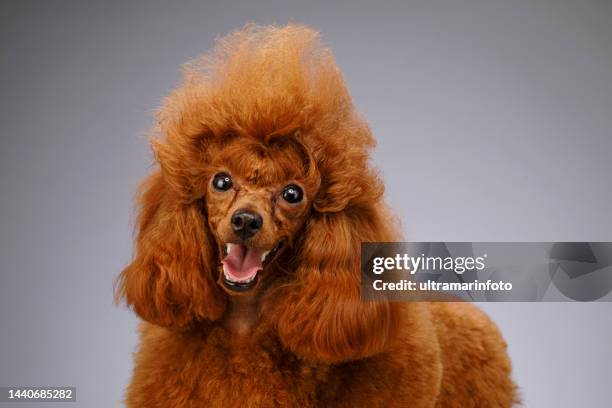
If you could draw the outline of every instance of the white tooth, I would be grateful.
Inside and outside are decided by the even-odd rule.
[[[231,248],[231,244],[227,243],[229,244],[226,244],[226,253],[229,255]]]
[[[261,259],[262,262],[265,261],[265,260],[267,256],[270,252],[271,251],[266,251],[262,254]]]

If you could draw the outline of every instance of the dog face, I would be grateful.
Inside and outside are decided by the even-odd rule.
[[[305,181],[306,174],[304,170],[308,163],[308,158],[294,139],[272,141],[267,144],[256,143],[245,138],[236,138],[220,148],[211,167],[205,194],[205,209],[209,226],[217,249],[219,270],[218,283],[230,296],[253,291],[263,279],[270,278],[266,272],[272,268],[282,252],[293,247],[298,234],[310,212],[312,196],[316,194]]]

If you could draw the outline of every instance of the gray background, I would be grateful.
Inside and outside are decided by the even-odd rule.
[[[210,48],[215,37],[250,21],[261,23],[296,21],[315,26],[334,50],[359,109],[367,116],[380,142],[374,160],[384,173],[389,201],[402,218],[408,238],[418,241],[612,241],[612,4],[595,0],[339,2],[281,1],[244,2],[80,1],[3,1],[0,7],[0,135],[0,385],[76,385],[79,407],[117,407],[131,371],[131,353],[137,344],[135,316],[112,305],[112,281],[131,257],[132,191],[150,167],[150,153],[144,136],[161,97],[178,82],[180,64]],[[612,331],[612,304],[483,304],[504,332],[527,407],[608,407],[612,400],[610,382]]]

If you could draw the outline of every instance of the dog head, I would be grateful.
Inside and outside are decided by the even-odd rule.
[[[365,303],[359,299],[360,242],[365,241],[390,241],[398,237],[381,200],[383,185],[368,164],[370,148],[375,144],[367,124],[357,115],[331,52],[320,45],[317,33],[305,27],[291,25],[284,27],[247,27],[219,41],[215,52],[185,66],[184,83],[165,100],[152,146],[159,167],[143,184],[140,196],[135,258],[119,277],[116,296],[125,299],[143,319],[162,326],[181,328],[221,319],[230,296],[261,296],[261,319],[275,330],[286,346],[306,359],[333,362],[370,355],[382,349],[397,328],[396,308],[387,302]]]

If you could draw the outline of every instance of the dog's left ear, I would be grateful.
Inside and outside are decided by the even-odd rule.
[[[279,299],[270,316],[284,345],[296,354],[307,360],[326,363],[335,363],[368,357],[382,352],[397,333],[399,322],[399,305],[383,301],[371,302],[363,301],[360,296],[360,242],[396,240],[395,229],[380,199],[381,191],[375,191],[379,181],[372,173],[369,178],[363,176],[368,172],[360,171],[361,177],[352,180],[353,186],[358,183],[360,194],[356,195],[338,188],[324,195],[331,205],[325,207],[321,203],[307,222],[304,235],[296,251],[295,269],[296,280],[287,285],[281,286],[275,296]],[[343,186],[352,186],[347,179]]]

